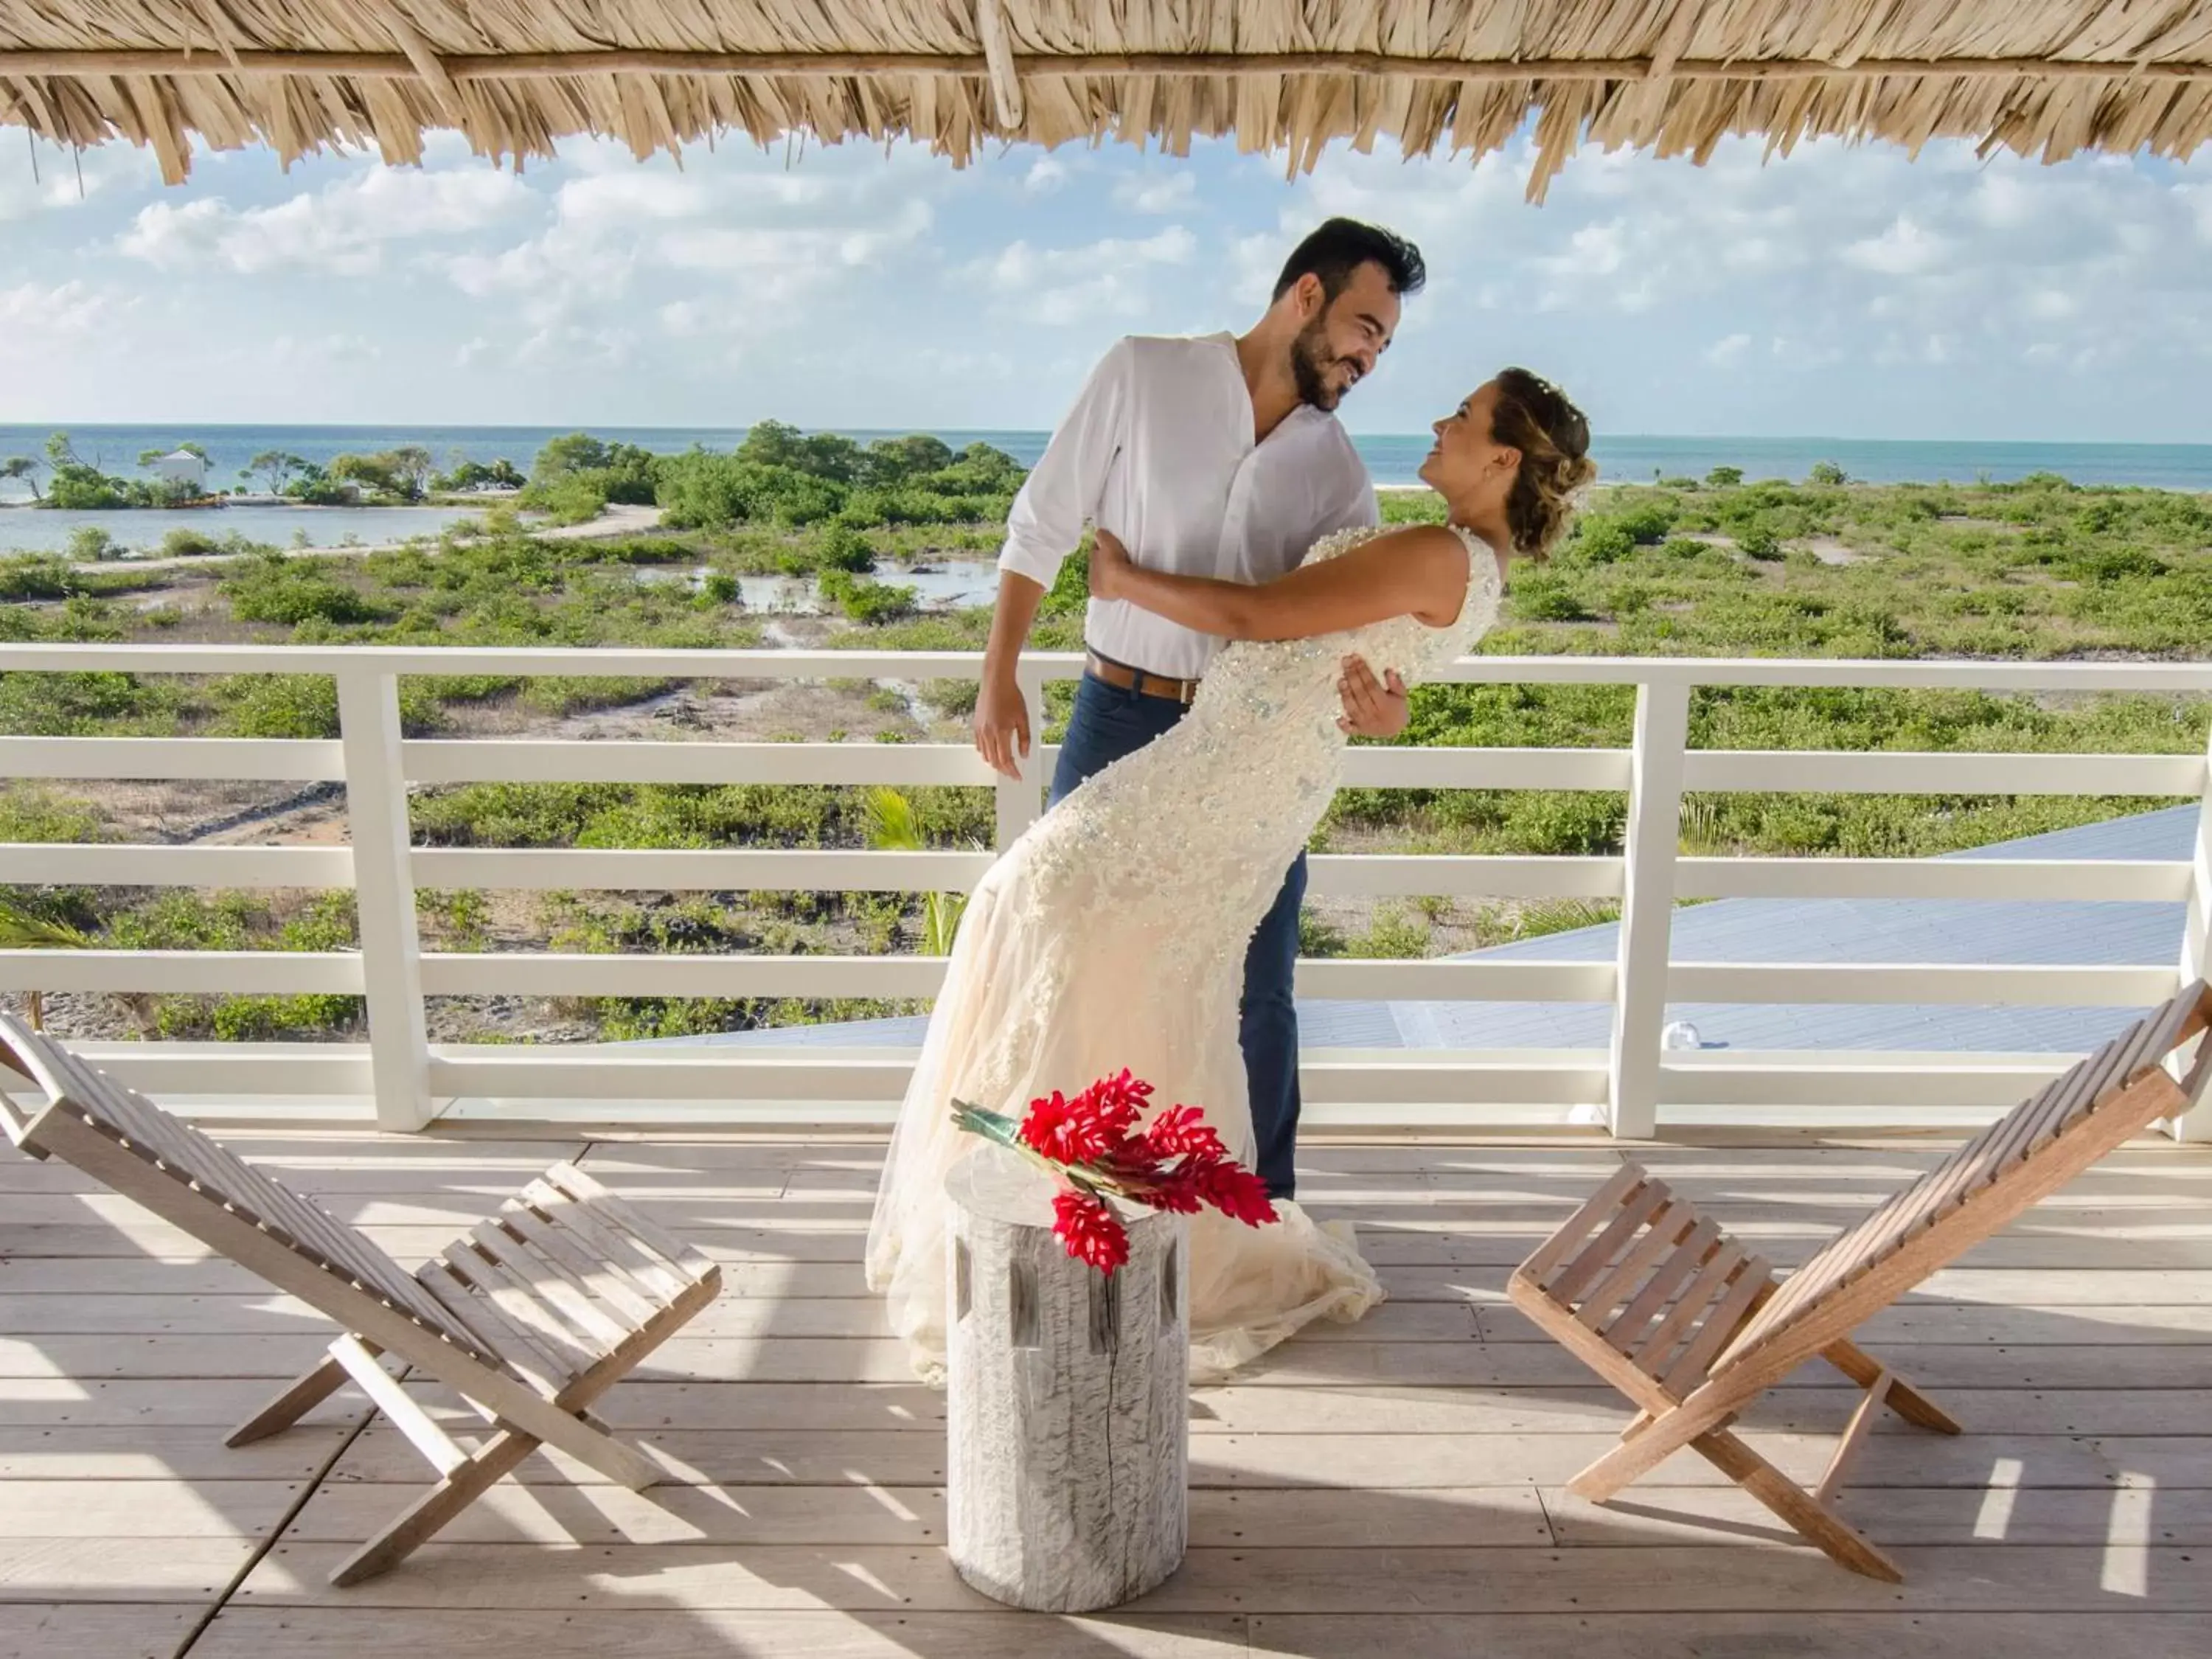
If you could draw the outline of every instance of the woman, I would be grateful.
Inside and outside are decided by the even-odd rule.
[[[941,1377],[945,1345],[945,1173],[979,1143],[951,1125],[956,1098],[1019,1115],[1030,1098],[1128,1069],[1156,1086],[1158,1103],[1199,1105],[1240,1162],[1254,1155],[1237,1012],[1246,942],[1339,787],[1345,738],[1337,718],[1339,663],[1354,653],[1417,680],[1465,653],[1496,619],[1510,558],[1542,558],[1566,529],[1572,495],[1593,477],[1585,419],[1559,391],[1524,370],[1506,369],[1441,421],[1419,476],[1445,499],[1449,525],[1347,532],[1324,540],[1286,577],[1258,586],[1151,572],[1103,532],[1091,559],[1092,593],[1240,643],[1221,653],[1185,719],[1166,735],[1095,776],[1028,830],[994,865],[970,899],[891,1146],[869,1237],[867,1273],[923,1376]],[[1322,1226],[1285,1201],[1277,1224],[1252,1230],[1211,1211],[1192,1218],[1189,1286],[1194,1377],[1216,1378],[1322,1316],[1355,1319],[1382,1297],[1346,1225]]]

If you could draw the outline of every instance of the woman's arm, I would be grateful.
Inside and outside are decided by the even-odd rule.
[[[1175,575],[1139,567],[1111,534],[1098,532],[1090,564],[1091,593],[1101,599],[1127,601],[1200,633],[1239,640],[1276,641],[1318,636],[1410,613],[1430,625],[1444,626],[1458,613],[1470,575],[1467,550],[1455,534],[1439,526],[1413,526],[1368,540],[1342,556],[1303,565],[1274,581],[1255,586],[1211,579]]]

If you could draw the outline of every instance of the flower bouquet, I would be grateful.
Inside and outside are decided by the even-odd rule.
[[[958,1127],[1006,1147],[1041,1167],[1058,1182],[1054,1231],[1071,1255],[1109,1275],[1129,1259],[1128,1236],[1107,1200],[1109,1196],[1158,1210],[1190,1215],[1208,1207],[1255,1227],[1279,1219],[1261,1179],[1237,1162],[1197,1108],[1173,1105],[1139,1127],[1152,1089],[1125,1069],[1117,1077],[1099,1079],[1071,1100],[1058,1091],[1032,1102],[1019,1123],[1006,1115],[955,1101],[952,1115]]]

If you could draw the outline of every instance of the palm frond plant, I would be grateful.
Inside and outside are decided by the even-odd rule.
[[[866,836],[872,851],[924,851],[929,848],[911,799],[894,787],[881,786],[870,789],[866,798]],[[929,892],[923,895],[922,953],[930,956],[949,956],[967,902],[966,895],[955,892]]]
[[[81,929],[38,915],[13,901],[0,896],[0,950],[80,950],[95,948],[98,941]],[[116,995],[127,1009],[142,1036],[151,1036],[158,1027],[150,996],[143,993],[119,993]],[[36,988],[27,993],[27,1004],[29,1022],[35,1031],[44,1030],[45,994]]]

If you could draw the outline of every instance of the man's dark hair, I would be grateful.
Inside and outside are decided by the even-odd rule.
[[[1271,297],[1277,301],[1308,273],[1321,280],[1327,300],[1333,303],[1348,284],[1358,266],[1370,261],[1382,267],[1393,294],[1408,295],[1419,292],[1425,282],[1425,265],[1419,250],[1411,242],[1384,228],[1340,216],[1328,220],[1305,238],[1288,257]]]

